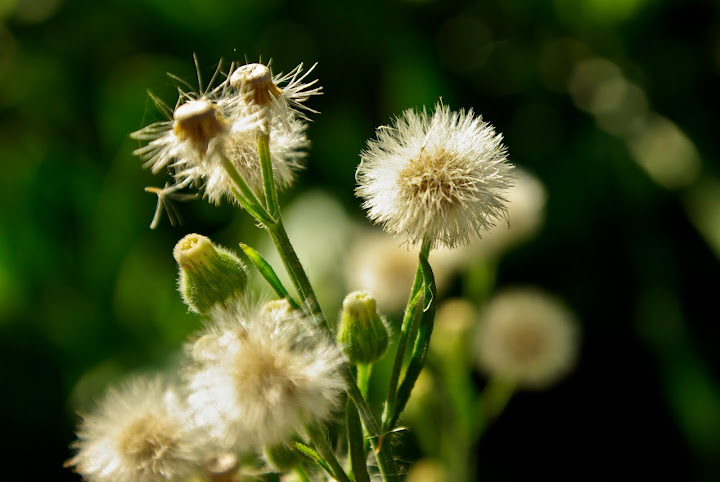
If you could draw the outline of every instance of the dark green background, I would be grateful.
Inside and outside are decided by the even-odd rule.
[[[181,205],[185,226],[148,230],[155,201],[142,187],[161,184],[130,153],[137,145],[127,134],[159,118],[145,91],[149,89],[172,105],[176,94],[168,70],[194,84],[193,52],[208,79],[221,56],[230,61],[272,58],[275,72],[319,61],[315,74],[326,92],[310,104],[322,112],[308,130],[314,148],[297,188],[283,197],[285,202],[310,186],[321,185],[338,196],[358,219],[363,216],[352,193],[358,153],[376,128],[407,107],[431,106],[440,97],[453,108],[472,107],[504,133],[512,161],[537,173],[549,190],[547,222],[535,240],[508,254],[501,262],[498,284],[535,283],[563,297],[581,318],[584,334],[580,363],[574,375],[547,393],[520,393],[477,448],[482,480],[517,480],[531,476],[583,480],[643,479],[710,480],[720,479],[719,266],[712,249],[690,220],[687,209],[702,183],[717,176],[720,51],[720,6],[712,2],[631,0],[331,2],[193,0],[105,1],[1,0],[0,5],[0,345],[0,455],[5,476],[17,470],[35,480],[76,479],[61,463],[69,457],[76,410],[87,406],[105,385],[130,371],[163,366],[200,321],[185,310],[175,289],[174,243],[187,232],[202,232],[228,245],[257,235],[246,216],[199,201]],[[634,160],[624,139],[599,127],[593,116],[577,107],[567,89],[570,72],[577,63],[596,56],[610,60],[647,95],[649,109],[673,121],[695,145],[703,164],[699,178],[689,186],[671,191],[654,183]],[[720,209],[709,207],[709,218],[720,217]]]

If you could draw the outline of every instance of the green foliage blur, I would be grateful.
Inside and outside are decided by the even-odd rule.
[[[148,228],[157,200],[142,188],[161,185],[130,152],[139,146],[128,134],[161,117],[145,91],[149,90],[172,106],[177,95],[169,71],[195,85],[194,52],[208,81],[221,57],[228,63],[271,59],[275,73],[319,62],[314,74],[325,92],[309,104],[321,112],[310,126],[311,154],[297,185],[281,198],[284,205],[315,186],[336,197],[357,222],[366,222],[353,193],[358,155],[376,128],[408,108],[431,107],[440,98],[454,109],[471,107],[504,134],[511,161],[538,175],[548,190],[547,221],[535,239],[502,257],[498,271],[498,286],[532,282],[564,298],[583,324],[580,365],[571,377],[546,393],[520,393],[475,449],[481,480],[521,480],[530,476],[604,481],[618,476],[686,480],[720,480],[720,307],[720,186],[719,157],[720,6],[714,2],[659,0],[450,1],[428,0],[342,2],[269,0],[138,1],[0,0],[0,377],[2,381],[0,457],[7,473],[19,471],[32,480],[78,480],[62,463],[70,456],[77,411],[89,410],[107,386],[131,372],[168,367],[202,318],[187,312],[177,292],[172,246],[186,233],[199,232],[236,251],[238,242],[261,243],[263,238],[246,215],[228,206],[214,207],[201,200],[180,204],[183,226],[171,227],[166,218],[155,232]],[[410,436],[408,458],[416,457]]]

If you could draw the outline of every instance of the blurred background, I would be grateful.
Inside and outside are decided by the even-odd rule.
[[[289,223],[313,228],[296,234],[299,250],[331,314],[352,282],[333,263],[354,249],[369,227],[353,191],[358,155],[375,129],[408,108],[432,107],[440,98],[453,109],[472,108],[504,134],[511,160],[539,181],[541,218],[523,239],[475,262],[476,271],[451,270],[443,280],[444,297],[488,296],[470,282],[490,272],[493,286],[536,285],[566,301],[583,329],[576,371],[546,392],[519,392],[471,452],[482,480],[519,480],[530,476],[590,480],[657,476],[679,480],[720,480],[720,307],[720,181],[717,134],[720,117],[720,6],[717,2],[669,0],[364,1],[360,2],[211,0],[177,1],[0,0],[0,362],[2,435],[0,454],[7,471],[20,470],[31,480],[78,480],[62,463],[70,456],[77,411],[87,409],[106,387],[130,373],[169,366],[201,319],[188,313],[176,291],[172,246],[186,233],[198,231],[235,250],[239,240],[261,247],[268,242],[243,213],[197,200],[178,205],[184,225],[149,230],[156,199],[142,188],[165,183],[140,167],[129,133],[162,118],[146,93],[148,89],[172,106],[177,96],[169,71],[196,86],[193,52],[198,55],[202,75],[209,80],[221,56],[228,63],[271,59],[274,73],[319,62],[313,74],[325,91],[309,103],[320,112],[308,130],[313,149],[296,186],[282,196]],[[422,457],[422,447],[408,435],[405,458]],[[475,372],[474,383],[481,388],[484,378]]]

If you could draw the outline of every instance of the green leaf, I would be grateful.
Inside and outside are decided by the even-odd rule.
[[[241,248],[263,277],[273,289],[280,298],[287,298],[294,308],[298,308],[297,303],[292,299],[269,263],[255,250],[249,246],[243,243],[239,243]]]
[[[325,460],[314,450],[310,447],[302,443],[298,442],[294,442],[293,447],[299,452],[305,456],[325,470],[328,474],[333,475],[331,470],[329,466]]]

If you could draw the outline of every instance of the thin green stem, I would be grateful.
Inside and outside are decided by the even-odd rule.
[[[311,482],[311,480],[302,466],[303,465],[297,465],[293,470],[295,474],[300,481],[301,482]]]
[[[394,427],[408,400],[416,382],[424,366],[434,325],[437,297],[434,275],[427,259],[420,256],[420,263],[422,267],[425,287],[423,312],[417,333],[410,362],[396,396],[395,406],[387,425],[388,429]]]
[[[384,429],[389,430],[392,428],[387,425],[395,410],[395,404],[397,393],[397,389],[410,336],[416,316],[417,309],[422,292],[421,291],[423,283],[422,259],[428,260],[430,248],[430,244],[427,238],[423,238],[423,240],[420,251],[418,265],[405,312],[398,341],[397,349],[389,382],[384,411],[383,415]]]
[[[226,172],[238,189],[232,190],[235,197],[242,206],[254,217],[261,223],[266,226],[274,224],[274,219],[262,205],[255,195],[241,176],[233,164],[227,158],[223,157],[223,166]]]
[[[272,176],[272,168],[268,142],[269,136],[258,136],[258,150],[263,168],[263,178],[267,204],[272,214],[269,223],[255,216],[267,229],[296,288],[304,300],[306,305],[316,324],[325,328],[333,339],[333,328],[324,315],[311,284],[288,237],[280,215],[276,189]],[[352,375],[349,365],[345,364],[342,369],[347,382],[347,393],[356,405],[377,455],[378,462],[383,479],[387,480],[388,475],[397,476],[397,468],[391,453],[390,443],[383,446],[380,424],[365,400]]]
[[[348,400],[346,406],[346,422],[350,460],[353,475],[355,482],[371,482],[367,471],[365,446],[363,436],[362,428],[357,410],[352,400]]]
[[[488,382],[480,397],[481,412],[484,416],[483,424],[478,428],[481,434],[489,423],[495,420],[504,410],[515,392],[516,386],[513,382],[495,377],[493,377]]]
[[[350,482],[350,480],[342,467],[338,461],[328,441],[324,432],[321,428],[313,428],[309,430],[311,439],[316,449],[328,465],[332,473],[332,475],[338,482]]]
[[[367,397],[369,382],[372,370],[372,364],[361,364],[357,364],[357,380],[358,386],[363,397]]]
[[[273,217],[278,217],[279,211],[279,205],[277,189],[274,179],[271,156],[269,146],[269,134],[258,134],[258,153],[260,161],[266,201],[266,206]]]
[[[288,237],[283,224],[282,219],[278,214],[276,223],[271,226],[267,226],[268,231],[294,284],[305,302],[310,313],[317,325],[326,327],[331,334],[333,332],[325,317],[320,306],[311,284],[293,247]]]

